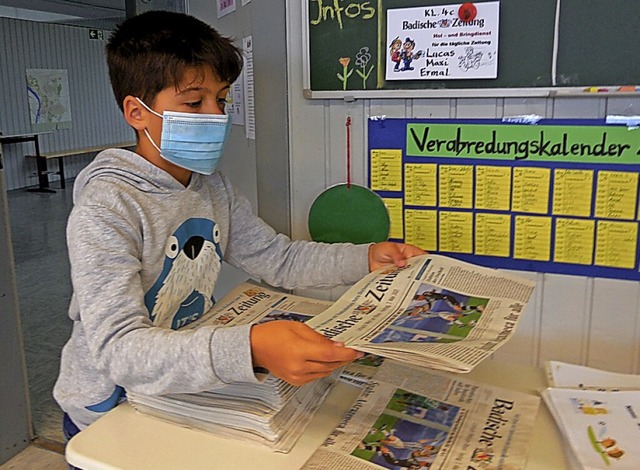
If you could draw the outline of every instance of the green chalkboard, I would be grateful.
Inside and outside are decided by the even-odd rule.
[[[369,1],[362,2],[357,0],[351,3],[317,0],[309,0],[309,57],[311,61],[311,88],[315,90],[330,90],[375,89],[378,63],[378,22],[379,14],[378,7]],[[342,80],[336,75],[344,73],[344,67],[339,60],[350,59],[346,67],[351,73],[347,80]],[[334,3],[340,5],[343,10],[333,7]],[[357,72],[361,72],[367,78],[363,79]]]
[[[633,39],[640,29],[640,18],[636,0],[560,0],[560,9],[556,0],[500,0],[499,5],[499,21],[497,78],[385,80],[385,72],[389,48],[386,28],[388,11],[403,8],[458,6],[464,2],[448,2],[441,0],[307,0],[308,53],[306,89],[310,91],[328,91],[361,96],[375,90],[407,90],[402,96],[411,97],[414,90],[481,89],[561,89],[565,87],[580,87],[640,84],[640,48],[632,47]],[[557,55],[553,51],[557,40]]]
[[[640,49],[637,44],[640,31],[640,3],[636,0],[562,0],[560,10],[557,79],[559,86],[586,85],[633,85],[640,84]]]

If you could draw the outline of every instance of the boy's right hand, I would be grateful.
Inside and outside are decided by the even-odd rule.
[[[364,353],[345,347],[340,343],[331,340],[318,333],[305,324],[293,321],[281,320],[254,325],[251,330],[250,338],[253,363],[253,367],[261,367],[269,370],[271,374],[293,385],[299,386],[328,375],[334,370],[362,357]]]

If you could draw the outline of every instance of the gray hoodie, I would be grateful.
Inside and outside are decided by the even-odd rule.
[[[225,176],[218,172],[210,176],[194,174],[186,188],[171,176],[135,153],[125,150],[111,149],[100,153],[77,177],[74,187],[74,207],[68,220],[67,235],[73,291],[69,314],[74,323],[72,334],[62,352],[60,373],[54,388],[54,398],[79,428],[83,429],[123,399],[123,389],[151,395],[198,392],[233,382],[257,382],[252,366],[248,327],[203,327],[193,330],[180,328],[198,318],[214,304],[213,291],[223,260],[272,285],[287,288],[322,287],[356,282],[368,272],[367,245],[327,244],[291,240],[275,231],[253,214],[248,200],[236,193]]]

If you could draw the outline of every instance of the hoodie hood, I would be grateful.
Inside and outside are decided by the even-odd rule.
[[[77,201],[85,187],[94,180],[111,181],[128,184],[145,193],[166,193],[186,189],[183,185],[167,172],[157,167],[135,152],[124,149],[108,149],[99,153],[92,162],[79,173],[74,183],[73,196],[74,203]],[[198,175],[194,174],[191,179],[190,186],[197,183]]]

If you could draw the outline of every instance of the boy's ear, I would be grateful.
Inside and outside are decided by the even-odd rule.
[[[148,127],[148,120],[150,114],[135,97],[130,95],[125,97],[123,104],[123,111],[126,122],[136,130],[141,131]]]

